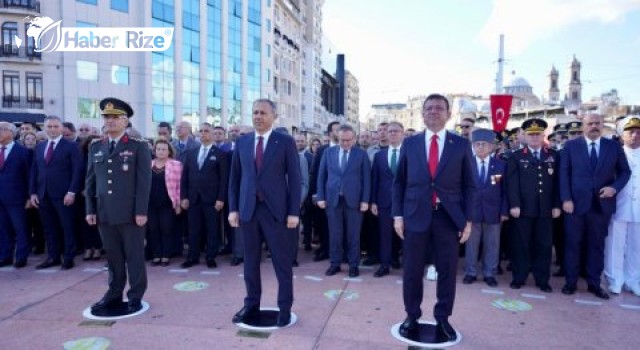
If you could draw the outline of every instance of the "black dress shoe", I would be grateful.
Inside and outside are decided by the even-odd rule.
[[[47,260],[43,262],[35,267],[35,269],[44,269],[49,268],[55,266],[57,266],[61,264],[59,260]]]
[[[521,289],[524,284],[525,283],[514,281],[513,280],[510,284],[510,288],[515,289]]]
[[[357,267],[350,267],[349,272],[349,276],[350,278],[354,278],[359,276],[359,268]]]
[[[547,293],[552,293],[552,287],[547,283],[543,283],[545,284],[537,284],[537,286],[542,292]]]
[[[593,294],[597,297],[601,299],[605,299],[606,300],[610,299],[610,297],[608,293],[603,289],[599,286],[588,285],[588,292],[592,293]]]
[[[318,253],[313,257],[313,261],[316,262],[322,261],[328,259],[328,254],[326,253]]]
[[[498,283],[496,279],[493,277],[486,277],[485,276],[484,281],[488,286],[493,287],[497,287]]]
[[[465,276],[463,279],[463,284],[471,284],[475,282],[476,280],[476,276],[466,275]]]
[[[75,265],[73,260],[70,260],[63,262],[61,266],[61,270],[67,270],[72,269]]]
[[[197,265],[200,263],[196,260],[187,260],[181,264],[180,267],[183,268],[189,268],[193,266]]]
[[[404,322],[400,325],[399,329],[399,333],[402,337],[410,339],[417,334],[418,328],[418,323],[416,319],[415,318],[407,317]]]
[[[11,259],[8,259],[0,261],[0,268],[3,267],[11,266],[13,264],[13,260]]]
[[[26,266],[27,265],[27,261],[25,260],[17,260],[14,264],[13,266],[16,268],[22,268]]]
[[[259,308],[255,307],[256,308],[250,308],[245,306],[233,316],[232,321],[234,323],[246,323],[251,321],[254,320],[259,317]]]
[[[232,257],[230,264],[232,266],[237,266],[243,262],[243,258]]]
[[[452,341],[456,340],[457,336],[455,331],[446,319],[438,320],[436,327],[436,338],[441,341]]]
[[[566,295],[571,295],[575,293],[577,289],[576,285],[574,284],[565,284],[562,289],[561,292]]]
[[[336,274],[341,271],[340,266],[336,265],[333,265],[329,267],[325,273],[326,276],[332,276]]]
[[[215,268],[217,267],[217,263],[216,263],[215,259],[208,259],[206,263],[208,268]]]
[[[389,274],[390,273],[389,268],[390,267],[380,266],[378,270],[374,273],[374,277],[382,277]]]
[[[128,301],[127,306],[127,313],[130,314],[136,313],[142,309],[142,305],[141,301],[137,299],[133,299],[133,300]]]
[[[367,257],[362,263],[363,266],[372,266],[378,263],[379,263],[379,259],[372,257]]]
[[[285,327],[290,324],[291,320],[291,312],[289,311],[280,311],[278,315],[277,323],[277,327]]]
[[[108,299],[104,298],[99,301],[95,303],[91,306],[91,311],[94,312],[103,311],[109,309],[114,309],[119,307],[122,305],[122,301],[118,299]]]

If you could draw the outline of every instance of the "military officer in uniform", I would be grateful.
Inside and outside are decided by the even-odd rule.
[[[524,285],[530,270],[534,277],[536,285],[541,291],[548,293],[552,292],[549,282],[552,251],[552,218],[559,217],[561,211],[558,193],[558,156],[556,151],[543,146],[544,134],[547,124],[543,119],[533,119],[525,120],[522,127],[526,135],[526,146],[514,152],[507,162],[507,191],[511,215],[514,219],[511,228],[511,254],[513,279],[510,285],[512,289],[519,289]]]
[[[125,132],[129,119],[133,114],[132,108],[125,102],[115,98],[105,98],[100,103],[106,136],[101,140],[97,140],[90,145],[86,183],[86,220],[91,225],[97,224],[107,256],[109,272],[109,289],[101,300],[92,306],[92,314],[99,315],[132,314],[142,309],[141,301],[147,287],[144,251],[144,241],[151,182],[151,154],[147,143],[129,136]],[[127,274],[130,288],[127,293],[128,301],[125,308],[122,303],[122,296],[127,280]]]

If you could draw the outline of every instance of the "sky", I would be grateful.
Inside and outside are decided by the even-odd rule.
[[[583,102],[616,88],[623,104],[640,104],[640,0],[346,0],[325,0],[322,27],[325,35],[337,51],[345,54],[346,68],[354,74],[359,81],[361,118],[365,116],[371,104],[386,103],[405,103],[409,96],[424,95],[431,93],[468,93],[485,96],[494,92],[500,34],[505,34],[505,55],[504,82],[506,86],[515,75],[528,80],[537,96],[547,95],[549,84],[548,74],[553,64],[558,69],[561,97],[566,92],[569,79],[568,66],[574,55],[582,64]]]

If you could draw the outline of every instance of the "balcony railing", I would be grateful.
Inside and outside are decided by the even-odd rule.
[[[43,102],[42,98],[34,98],[34,97],[6,95],[2,97],[2,108],[29,109],[43,109]]]
[[[23,58],[31,60],[36,59],[41,60],[42,52],[36,52],[33,47],[22,47],[18,48],[17,46],[10,44],[6,44],[4,45],[0,45],[0,57],[8,57]]]
[[[13,8],[24,9],[40,13],[40,1],[36,0],[2,0],[1,5],[5,8]]]

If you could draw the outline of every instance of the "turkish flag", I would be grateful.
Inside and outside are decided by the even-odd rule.
[[[492,118],[493,130],[497,132],[501,132],[506,129],[507,123],[510,116],[510,111],[512,103],[513,97],[512,95],[490,95],[490,102]]]

